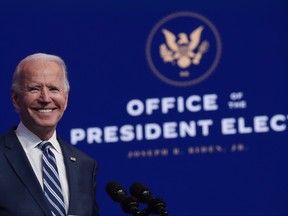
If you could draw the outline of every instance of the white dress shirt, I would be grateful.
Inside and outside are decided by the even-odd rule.
[[[16,130],[16,134],[24,150],[35,173],[43,190],[43,184],[42,163],[42,151],[39,147],[38,144],[43,141],[37,136],[27,129],[21,121]],[[65,206],[66,213],[68,212],[69,202],[69,195],[68,184],[64,160],[60,146],[59,142],[57,141],[56,134],[56,130],[52,137],[48,140],[52,144],[51,151],[54,153],[56,160],[60,181],[62,189]]]

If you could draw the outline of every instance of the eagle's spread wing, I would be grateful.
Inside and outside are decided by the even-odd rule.
[[[193,51],[199,44],[202,32],[204,28],[203,26],[199,26],[199,27],[192,32],[191,31],[190,37],[189,50]]]
[[[163,29],[162,32],[164,34],[166,41],[166,43],[171,50],[175,52],[178,50],[178,46],[176,42],[176,36],[171,32],[166,29]]]

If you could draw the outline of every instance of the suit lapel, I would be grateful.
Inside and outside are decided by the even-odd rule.
[[[23,183],[23,184],[28,190],[35,201],[41,207],[43,211],[46,215],[51,215],[51,213],[47,206],[45,202],[44,195],[41,187],[34,172],[26,155],[18,139],[13,130],[6,137],[5,148],[5,149],[4,153],[10,164],[13,169],[19,178]]]
[[[74,191],[77,190],[74,188],[78,185],[77,181],[78,177],[77,174],[78,172],[74,170],[77,170],[79,166],[79,163],[77,162],[77,158],[74,154],[74,152],[72,148],[69,145],[59,138],[58,137],[58,142],[59,142],[61,147],[65,165],[68,184],[69,190],[69,206],[68,215],[70,212],[70,210],[73,205],[74,205],[73,200]]]

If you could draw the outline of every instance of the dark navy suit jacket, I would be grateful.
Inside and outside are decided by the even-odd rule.
[[[0,138],[0,216],[51,216],[51,213],[45,200],[41,186],[17,137],[14,130],[11,130],[10,132]],[[95,193],[96,184],[95,179],[97,168],[96,161],[59,138],[58,138],[64,158],[64,162],[66,167],[67,177],[69,188],[69,208],[68,215],[93,216],[99,216],[98,209],[96,202]]]

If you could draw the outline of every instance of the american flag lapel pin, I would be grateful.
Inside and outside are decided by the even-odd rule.
[[[74,162],[76,162],[76,158],[74,157],[70,157],[70,160]]]

